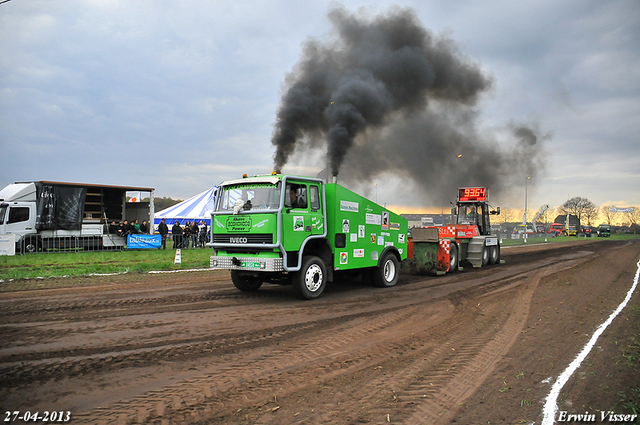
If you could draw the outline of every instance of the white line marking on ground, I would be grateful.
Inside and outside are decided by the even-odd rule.
[[[638,280],[640,275],[640,261],[637,262],[638,268],[636,272],[633,284],[627,295],[623,301],[604,323],[600,325],[592,337],[580,353],[558,378],[554,384],[546,400],[543,412],[543,418],[542,425],[550,425],[554,424],[556,414],[558,410],[557,402],[560,392],[563,387],[587,356],[597,341],[598,338],[624,308],[631,298],[638,284]]]

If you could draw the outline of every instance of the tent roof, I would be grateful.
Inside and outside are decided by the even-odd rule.
[[[180,203],[160,211],[155,214],[155,221],[158,221],[163,218],[168,219],[178,218],[193,219],[210,219],[210,213],[213,209],[214,196],[217,186],[211,188],[188,199]]]

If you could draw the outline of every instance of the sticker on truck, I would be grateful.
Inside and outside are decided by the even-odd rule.
[[[340,210],[343,211],[354,212],[358,212],[359,210],[359,205],[357,202],[353,202],[341,200],[340,203]]]
[[[345,252],[341,252],[340,255],[340,264],[348,264],[348,254]]]
[[[366,216],[366,221],[365,219],[366,224],[381,225],[381,217],[380,215],[367,213]]]

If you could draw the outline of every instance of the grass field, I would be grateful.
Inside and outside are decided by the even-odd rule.
[[[595,237],[589,238],[570,236],[559,236],[557,237],[551,236],[539,238],[528,238],[525,243],[525,239],[511,239],[507,238],[503,239],[501,245],[506,246],[523,245],[527,245],[545,243],[572,242],[570,241],[594,241],[617,240],[623,240],[636,238],[640,238],[640,235],[626,234],[615,234],[608,238],[602,238]]]
[[[181,251],[181,265],[174,265],[175,250],[135,250],[92,252],[62,253],[19,255],[11,257],[0,257],[0,291],[7,290],[7,282],[13,280],[52,278],[71,276],[88,276],[94,274],[141,273],[153,271],[208,268],[209,264],[209,258],[214,252],[210,249],[190,249]]]

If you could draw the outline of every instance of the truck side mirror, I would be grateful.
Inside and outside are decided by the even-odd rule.
[[[451,210],[451,214],[453,215],[457,215],[457,208],[455,207],[454,206]]]

